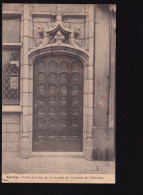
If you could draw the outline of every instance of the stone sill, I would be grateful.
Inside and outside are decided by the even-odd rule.
[[[32,150],[32,156],[84,156],[84,153],[82,152],[33,152]]]
[[[18,15],[22,15],[22,12],[18,11],[3,11],[2,14],[5,15],[13,15],[11,16]]]
[[[21,106],[11,106],[7,105],[9,106],[2,106],[2,112],[22,112],[22,110]]]
[[[19,49],[22,45],[22,43],[2,43],[3,48],[4,47],[9,47],[7,48],[12,47],[19,47]]]

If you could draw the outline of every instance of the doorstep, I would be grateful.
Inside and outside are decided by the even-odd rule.
[[[38,156],[38,154],[34,154],[34,156],[32,152],[32,156],[28,159],[21,159],[18,153],[10,152],[3,152],[2,157],[2,172],[6,174],[12,173],[21,174],[101,174],[99,173],[108,174],[114,174],[115,172],[115,162],[113,161],[89,161],[84,158],[81,154],[79,155],[50,155],[45,154]]]
[[[76,156],[74,157],[78,156],[77,157],[79,156],[84,157],[84,153],[82,152],[32,152],[32,155],[30,156],[68,156],[66,157],[72,156]]]

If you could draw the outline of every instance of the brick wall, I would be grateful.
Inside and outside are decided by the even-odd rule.
[[[2,147],[2,151],[5,152],[18,152],[19,150],[19,140],[20,124],[20,114],[3,114],[2,119],[2,142],[3,140]]]

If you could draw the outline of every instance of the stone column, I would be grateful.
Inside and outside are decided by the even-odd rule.
[[[85,68],[84,83],[85,81],[84,87],[85,85],[84,94],[84,123],[86,123],[86,125],[84,125],[84,134],[84,154],[86,159],[89,160],[93,160],[93,134],[92,130],[93,126],[93,73],[94,57],[93,59],[94,53],[94,5],[92,4],[89,5],[88,16],[88,21],[89,27],[88,25],[89,49],[89,62],[87,66]]]
[[[21,95],[22,99],[21,104],[23,111],[22,122],[21,120],[22,126],[22,131],[20,135],[20,156],[23,158],[29,158],[31,154],[32,147],[32,143],[30,138],[29,137],[29,116],[30,91],[30,69],[28,57],[29,38],[29,25],[30,21],[29,19],[30,15],[29,4],[24,4],[23,18],[22,27],[22,50],[21,55],[22,55],[21,74]]]
[[[99,5],[95,5],[95,16],[96,20],[95,29],[95,69],[94,73],[95,77],[94,106],[94,125],[93,129],[94,141],[94,159],[99,160],[108,160],[110,159],[110,155],[112,148],[112,143],[111,139],[112,135],[112,130],[108,127],[109,113],[109,106],[110,84],[110,41],[109,43],[110,37],[110,17],[109,6],[107,5],[103,5],[97,4]]]

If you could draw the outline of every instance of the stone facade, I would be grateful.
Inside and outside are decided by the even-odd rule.
[[[2,143],[2,151],[5,152],[18,152],[19,150],[19,145],[20,129],[20,115],[15,113],[16,114],[14,114],[7,113],[3,114],[2,121],[2,138],[3,142]]]
[[[34,4],[3,4],[3,15],[20,15],[21,19],[21,43],[14,46],[20,47],[21,52],[20,65],[20,104],[15,106],[3,105],[3,124],[2,128],[3,132],[3,151],[6,152],[14,151],[19,153],[22,158],[30,158],[32,151],[33,114],[33,65],[38,56],[43,56],[50,53],[56,52],[62,54],[67,54],[79,59],[84,63],[84,80],[83,103],[83,150],[85,158],[89,160],[114,160],[115,109],[115,44],[116,46],[115,34],[116,25],[115,5],[96,5],[92,4],[70,5],[62,4],[64,5],[48,4],[44,5]],[[64,29],[66,33],[71,33],[71,37],[69,37],[69,43],[61,41],[63,37],[60,32],[56,35],[57,43],[48,42],[47,37],[45,38],[44,33],[53,32],[57,28]],[[50,27],[45,25],[50,22]],[[78,35],[76,39],[75,34]]]

